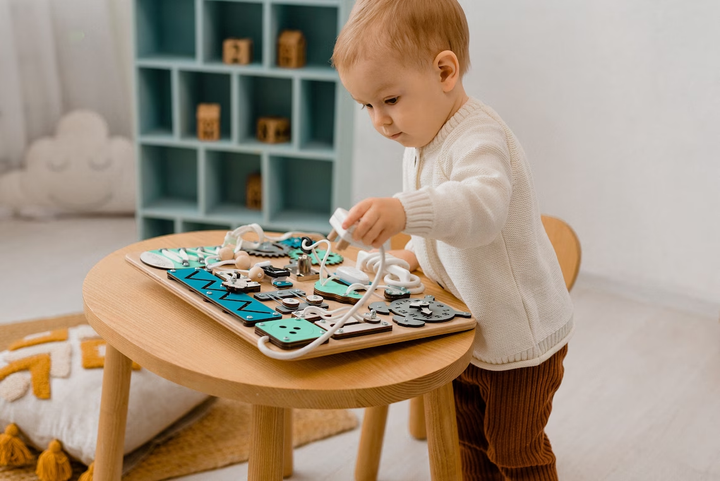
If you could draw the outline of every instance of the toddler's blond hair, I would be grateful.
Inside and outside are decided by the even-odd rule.
[[[465,74],[469,67],[469,30],[464,12],[457,0],[358,0],[338,38],[333,52],[332,63],[339,71],[350,67],[362,58],[366,58],[378,51],[391,51],[402,63],[411,63],[421,68],[429,67],[437,55],[446,49],[454,52],[459,61],[461,75]]]

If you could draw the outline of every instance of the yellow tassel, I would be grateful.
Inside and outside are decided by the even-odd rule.
[[[79,478],[78,481],[93,481],[94,469],[94,462],[89,465],[88,470],[83,473]]]
[[[15,424],[9,424],[6,428],[4,434],[0,434],[0,465],[5,466],[21,466],[29,463],[32,459],[32,455],[22,440],[18,437],[19,431]]]
[[[48,449],[39,455],[37,466],[36,473],[40,481],[67,481],[72,475],[72,469],[67,455],[62,451],[62,447],[59,441],[53,439],[48,446]]]

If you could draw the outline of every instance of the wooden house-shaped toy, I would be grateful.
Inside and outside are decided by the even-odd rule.
[[[199,140],[220,140],[220,104],[212,104],[199,104],[197,107],[197,111],[196,115],[197,119],[197,135]]]
[[[306,62],[306,40],[304,34],[299,30],[283,30],[278,39],[277,52],[277,62],[279,67],[292,68],[299,68],[305,66]]]
[[[249,209],[262,210],[262,178],[260,173],[256,173],[248,176],[246,182],[246,207]]]

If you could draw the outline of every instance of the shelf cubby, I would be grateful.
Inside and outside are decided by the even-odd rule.
[[[271,39],[272,45],[271,50],[271,65],[277,65],[277,38],[284,29],[301,30],[305,36],[307,48],[306,58],[308,67],[331,69],[330,60],[332,56],[335,40],[338,34],[338,7],[331,5],[301,5],[296,3],[282,4],[272,4]]]
[[[210,230],[219,230],[228,231],[232,229],[232,225],[229,223],[215,223],[203,221],[182,220],[181,225],[181,232],[205,231]]]
[[[231,75],[224,73],[216,73],[196,71],[179,71],[180,135],[182,139],[197,139],[197,106],[202,103],[215,103],[220,105],[220,141],[231,141],[231,117],[232,106],[231,97]]]
[[[162,138],[168,138],[173,137],[171,71],[166,69],[146,68],[140,68],[137,75],[139,130],[140,135]]]
[[[247,219],[248,223],[256,222],[262,223],[263,215],[261,210],[247,209],[246,204],[246,182],[249,175],[262,172],[262,160],[260,155],[244,153],[207,150],[205,154],[205,181],[206,211],[208,218]]]
[[[240,143],[267,145],[259,143],[256,139],[257,120],[261,117],[268,116],[274,116],[285,117],[292,120],[292,78],[270,77],[247,75],[239,75],[238,80],[238,97],[237,101],[238,111],[238,137]],[[296,128],[291,122],[291,143]]]
[[[335,141],[335,130],[336,82],[329,81],[301,80],[300,109],[300,148],[310,150],[333,150]]]
[[[144,210],[156,215],[195,215],[199,214],[198,183],[198,169],[197,150],[189,148],[160,146],[156,145],[142,145],[140,151],[140,173],[144,180],[141,186],[141,205]]]
[[[166,235],[173,234],[175,231],[175,221],[171,219],[148,217],[143,217],[140,223],[140,235],[144,238],[156,237]]]
[[[265,198],[268,203],[269,220],[271,224],[287,229],[295,229],[309,226],[318,229],[328,230],[328,220],[332,212],[333,203],[331,186],[333,177],[333,162],[322,160],[276,156],[269,156],[267,179],[264,183]]]
[[[263,33],[263,4],[259,2],[238,1],[232,0],[209,0],[204,2],[203,29],[204,33],[203,44],[204,63],[223,64],[223,41],[229,38],[251,38],[253,42],[253,53],[251,65],[263,65],[263,48],[264,44]]]
[[[138,59],[166,60],[196,60],[196,21],[195,0],[136,0],[135,18],[136,34],[136,52]]]

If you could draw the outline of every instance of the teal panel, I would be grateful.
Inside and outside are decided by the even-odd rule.
[[[204,257],[210,257],[214,251],[215,253],[220,246],[203,246],[204,252],[199,255],[197,251],[199,248],[195,247],[189,248],[184,248],[184,256],[181,252],[180,248],[172,248],[168,249],[164,248],[146,251],[164,259],[163,263],[170,263],[174,269],[182,269],[188,267],[194,268],[199,267],[205,268]],[[148,264],[155,267],[166,268],[151,262]],[[144,252],[140,259],[147,264],[144,256]],[[183,260],[188,264],[183,266]],[[216,261],[210,260],[211,264]]]
[[[263,40],[263,3],[250,3],[231,1],[207,1],[203,4],[205,9],[204,26],[204,53],[206,62],[222,62],[224,40],[230,38],[251,38],[253,42],[253,55],[251,64],[262,64]]]
[[[185,232],[203,231],[218,230],[222,230],[227,231],[231,230],[231,226],[228,224],[217,224],[205,222],[183,221],[182,224],[182,231]]]
[[[221,140],[229,140],[231,136],[231,75],[222,73],[212,73],[192,71],[181,71],[179,85],[180,93],[181,137],[197,138],[197,106],[202,103],[215,103],[220,105],[220,128]]]
[[[250,76],[240,75],[238,92],[239,98],[239,136],[241,141],[255,140],[257,121],[260,117],[273,116],[292,118],[292,78]],[[291,138],[294,134],[295,127],[291,125]]]
[[[271,213],[279,214],[285,211],[302,211],[331,216],[331,193],[328,187],[332,185],[332,163],[325,161],[286,157],[274,157],[270,156],[271,176],[270,180],[271,190],[276,190],[274,201],[278,204],[271,207]]]
[[[195,58],[195,0],[136,0],[136,10],[137,54],[139,58]]]
[[[168,278],[181,282],[208,301],[216,305],[239,320],[245,325],[253,325],[257,322],[282,319],[282,315],[276,312],[267,306],[247,295],[242,293],[232,293],[222,286],[222,280],[203,269],[186,268],[168,272]]]
[[[172,136],[173,131],[172,118],[172,101],[171,74],[170,70],[164,69],[141,68],[138,72],[138,106],[140,135]]]
[[[197,208],[198,198],[197,157],[197,151],[193,149],[159,146],[142,146],[140,153],[140,164],[142,179],[142,203],[144,207]]]
[[[338,8],[333,6],[273,5],[274,23],[277,29],[271,34],[274,41],[272,65],[277,65],[276,52],[276,40],[280,33],[286,29],[301,30],[305,36],[307,47],[306,57],[308,66],[320,67],[329,67],[335,41],[338,34]]]
[[[167,235],[174,233],[174,220],[151,218],[146,217],[142,219],[140,226],[141,236],[144,239]]]
[[[219,208],[226,212],[229,208],[236,209],[240,215],[246,208],[246,184],[248,176],[255,173],[261,173],[261,159],[259,155],[208,150],[206,154],[206,166],[207,170],[206,179],[206,191],[208,196],[207,207],[209,214]]]
[[[310,149],[333,149],[335,133],[335,99],[336,83],[331,81],[318,81],[304,80],[302,84],[301,114],[302,126],[301,148]]]
[[[291,349],[304,346],[321,337],[326,331],[306,320],[295,318],[289,318],[280,320],[258,323],[256,326],[256,334],[262,334],[270,337],[270,342],[282,349]]]

